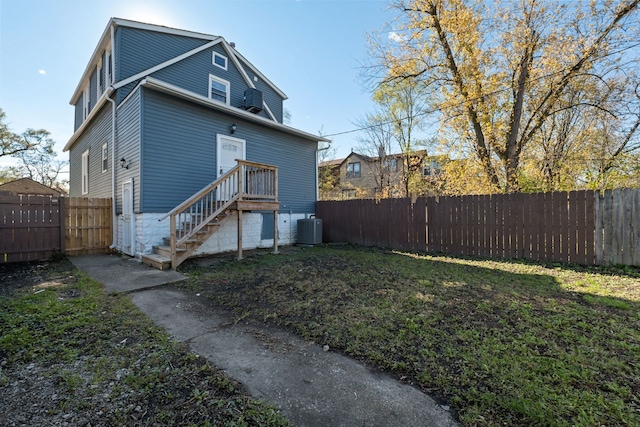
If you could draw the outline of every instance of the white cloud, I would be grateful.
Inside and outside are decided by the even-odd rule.
[[[46,70],[42,69],[38,70],[38,72],[40,75],[44,75],[46,74]]]
[[[392,31],[388,33],[388,39],[394,42],[399,43],[403,41],[404,39],[401,35],[394,31]]]

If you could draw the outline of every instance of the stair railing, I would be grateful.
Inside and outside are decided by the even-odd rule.
[[[234,203],[239,200],[277,200],[278,194],[278,168],[274,166],[242,160],[236,160],[237,164],[213,182],[202,189],[160,218],[159,222],[170,216],[170,247],[172,267],[174,270],[178,265],[177,248],[185,243],[214,220]]]

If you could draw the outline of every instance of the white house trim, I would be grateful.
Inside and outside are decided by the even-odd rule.
[[[169,34],[209,40],[214,40],[220,37],[218,36],[202,33],[170,27],[146,23],[119,18],[112,18],[112,22],[117,26],[121,26]]]
[[[267,103],[263,99],[263,106],[268,115],[272,118],[272,120],[276,121],[277,123],[277,120],[275,116],[272,112]]]
[[[237,56],[257,75],[278,93],[283,99],[287,99],[287,96],[239,53],[226,42],[223,37],[157,25],[145,23],[118,18],[111,18],[106,27],[84,71],[69,103],[72,105],[76,103],[84,87],[85,83],[88,79],[102,52],[111,46],[113,62],[113,68],[112,72],[115,73],[115,56],[113,51],[112,36],[112,30],[116,27],[126,27],[152,31],[168,34],[197,38],[214,42],[218,42],[222,41],[225,49],[234,62],[236,66],[241,72],[246,82],[253,88],[255,87],[238,60]],[[177,56],[172,61],[178,62]],[[198,52],[191,51],[191,55]],[[185,55],[190,56],[188,51]],[[136,78],[145,77],[143,75]]]
[[[106,101],[107,96],[108,96],[114,91],[109,87],[102,95],[95,105],[91,110],[88,116],[78,128],[71,137],[63,149],[63,153],[64,152],[68,151],[76,140],[82,133],[89,124],[93,118],[104,104]]]
[[[113,85],[114,89],[118,89],[124,86],[167,67],[183,60],[215,45],[220,43],[221,39],[218,39],[173,58],[148,69],[144,70]]]
[[[252,73],[253,72],[261,79],[271,87],[284,99],[288,99],[287,95],[283,92],[274,84],[267,78],[250,62],[238,52],[234,50],[234,54],[251,69]]]
[[[141,86],[167,93],[222,111],[231,115],[249,120],[283,132],[301,137],[310,141],[321,142],[331,142],[328,139],[287,126],[278,122],[246,111],[238,108],[227,105],[181,88],[150,77],[148,77],[140,82]]]
[[[89,78],[94,66],[95,66],[100,55],[111,43],[110,36],[110,30],[113,20],[112,18],[107,25],[101,37],[99,42],[94,51],[89,62],[86,67],[69,103],[72,105],[75,104],[83,90],[85,83]]]
[[[207,92],[209,99],[215,100],[211,97],[212,86],[212,80],[224,86],[225,88],[225,104],[230,105],[230,82],[226,80],[216,76],[212,74],[209,74],[208,85],[208,92]],[[217,100],[216,101],[221,102]]]

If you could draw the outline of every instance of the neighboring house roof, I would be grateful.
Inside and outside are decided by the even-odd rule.
[[[16,195],[23,194],[45,195],[64,196],[67,194],[63,191],[57,190],[46,186],[35,181],[29,178],[21,178],[0,185],[0,192],[4,192]]]
[[[337,159],[320,162],[318,166],[320,167],[324,167],[337,166],[341,165],[345,159],[343,158],[339,159]]]
[[[332,166],[342,165],[344,162],[353,157],[356,157],[364,161],[373,162],[379,160],[379,157],[372,157],[352,151],[346,158],[333,160],[319,163],[319,167]],[[390,154],[385,156],[386,159],[399,158],[404,155],[401,153],[396,153],[394,154]],[[412,153],[414,155],[426,155],[427,154],[426,150],[417,150]]]
[[[199,52],[216,44],[221,43],[237,67],[243,75],[243,77],[249,86],[255,88],[252,80],[248,77],[244,71],[244,67],[240,66],[239,61],[242,61],[245,65],[284,99],[287,99],[286,94],[282,91],[266,77],[231,45],[223,37],[163,26],[118,18],[111,18],[104,31],[78,84],[70,101],[70,104],[75,104],[80,96],[93,69],[99,62],[101,53],[111,42],[111,28],[120,26],[183,36],[202,39],[211,41],[210,42],[177,57],[157,65],[134,76],[130,77],[122,81],[134,81],[158,70],[187,58]],[[114,88],[125,85],[120,82],[114,82]]]

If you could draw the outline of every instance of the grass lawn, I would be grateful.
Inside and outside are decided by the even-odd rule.
[[[389,371],[451,405],[463,425],[640,425],[640,269],[594,268],[537,265],[530,263],[464,259],[441,256],[423,256],[368,248],[326,247],[291,249],[280,255],[257,255],[240,262],[229,259],[210,260],[211,265],[189,262],[183,269],[191,278],[188,285],[233,308],[238,317],[253,316],[291,328],[303,337]]]
[[[21,266],[29,271],[16,273],[20,267],[0,266],[0,272],[4,283],[0,283],[0,409],[0,425],[172,426],[177,425],[283,426],[289,423],[273,408],[250,398],[238,384],[170,338],[134,306],[126,296],[104,294],[101,286],[73,268],[66,260],[53,263]],[[25,277],[11,281],[16,275]]]

